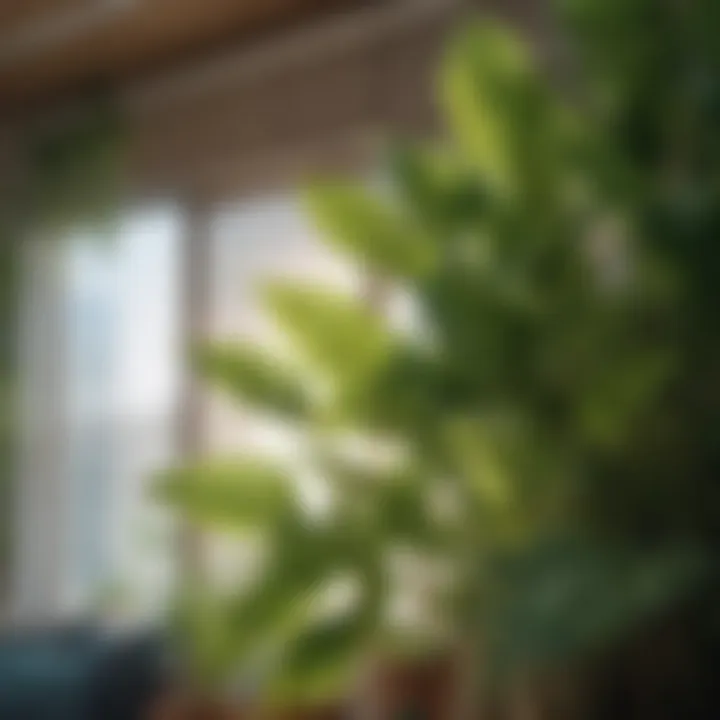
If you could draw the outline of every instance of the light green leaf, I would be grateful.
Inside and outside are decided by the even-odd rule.
[[[295,503],[289,477],[284,471],[262,460],[243,459],[224,462],[217,461],[193,467],[168,471],[163,476],[156,490],[157,495],[166,502],[181,510],[192,519],[227,529],[263,528],[289,512]]]
[[[283,529],[277,529],[271,551],[271,558],[250,587],[231,596],[216,595],[210,590],[206,596],[197,590],[183,602],[176,622],[178,634],[189,643],[197,674],[207,682],[220,685],[242,671],[255,669],[257,662],[278,646],[283,646],[307,624],[309,611],[319,587],[331,569],[327,564],[327,558],[317,558],[311,563],[295,563],[289,555],[293,549],[292,542],[276,541],[283,536]],[[284,529],[293,534],[293,522],[285,524]]]
[[[350,528],[327,528],[291,520],[283,526],[277,526],[271,545],[272,560],[252,588],[228,603],[225,646],[221,649],[225,656],[224,665],[229,668],[250,667],[260,657],[271,657],[279,652],[284,662],[269,673],[271,683],[281,678],[290,683],[298,672],[297,664],[303,660],[301,670],[309,673],[312,669],[304,660],[311,657],[319,663],[318,652],[339,651],[338,645],[349,641],[350,628],[345,622],[318,620],[318,605],[336,578],[349,575],[363,578],[361,603],[355,608],[357,623],[363,622],[368,631],[374,622],[380,591],[369,569],[377,566],[376,555],[367,547],[361,547]],[[317,681],[320,670],[316,665],[312,674]],[[342,633],[341,624],[349,634]]]
[[[322,370],[331,373],[335,378],[346,379],[352,382],[372,374],[387,357],[391,342],[391,338],[381,318],[360,302],[344,295],[312,286],[277,284],[270,286],[267,295],[268,305],[274,315],[305,358]]]
[[[425,274],[434,268],[436,257],[434,245],[421,228],[395,210],[372,197],[360,188],[334,183],[314,186],[307,193],[307,205],[319,228],[325,235],[329,243],[348,251],[374,268],[391,275],[408,276],[412,277]]]
[[[441,77],[442,96],[450,125],[461,145],[489,183],[500,191],[513,193],[527,180],[526,176],[535,154],[545,141],[541,119],[543,108],[542,95],[527,48],[520,40],[500,26],[485,22],[469,29],[457,40],[448,53]]]
[[[221,650],[225,667],[237,669],[248,666],[256,656],[286,642],[304,626],[312,601],[328,570],[320,558],[318,562],[295,567],[281,552],[257,581],[251,589],[228,601],[226,606],[225,643]]]
[[[342,617],[334,617],[320,621],[309,627],[287,646],[280,663],[280,669],[271,685],[271,701],[277,704],[314,703],[332,700],[347,692],[349,684],[354,681],[373,639],[377,618],[368,601]]]
[[[204,375],[243,401],[254,407],[296,417],[305,417],[309,411],[311,403],[298,378],[286,368],[274,357],[251,343],[235,343],[226,345],[214,345],[201,349],[197,355],[197,364]]]
[[[484,507],[491,508],[496,511],[506,511],[512,503],[516,483],[496,429],[490,422],[475,418],[460,417],[446,423],[446,436],[448,447],[457,467],[473,488]]]

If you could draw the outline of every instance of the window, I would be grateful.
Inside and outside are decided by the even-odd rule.
[[[24,320],[24,374],[25,436],[19,492],[15,602],[18,614],[32,619],[88,610],[110,591],[120,591],[124,611],[134,614],[147,612],[160,600],[171,576],[171,555],[166,544],[170,523],[150,500],[147,490],[154,472],[173,460],[180,372],[179,281],[179,215],[168,206],[124,214],[109,237],[79,231],[53,244],[36,244],[28,254]]]

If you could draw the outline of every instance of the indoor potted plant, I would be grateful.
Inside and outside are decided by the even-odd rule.
[[[346,692],[367,667],[402,650],[445,652],[462,668],[455,691],[435,717],[475,719],[489,697],[509,687],[518,715],[538,715],[542,705],[532,686],[539,667],[561,666],[630,637],[634,629],[687,600],[713,572],[711,529],[717,517],[709,476],[715,457],[707,427],[717,427],[720,409],[714,393],[720,336],[703,307],[718,305],[712,274],[720,267],[708,244],[720,217],[714,186],[718,165],[711,103],[674,74],[658,85],[656,61],[665,69],[664,33],[674,17],[696,40],[695,51],[678,42],[667,53],[677,63],[688,58],[717,84],[718,64],[702,28],[703,10],[657,9],[635,0],[629,13],[612,3],[584,0],[571,8],[587,72],[580,97],[553,92],[522,42],[493,23],[465,31],[452,47],[443,71],[443,94],[453,138],[446,144],[404,150],[394,155],[392,191],[380,197],[336,181],[311,189],[308,204],[326,238],[413,302],[415,324],[400,328],[361,300],[317,287],[275,284],[267,295],[268,307],[285,331],[295,352],[284,359],[253,345],[212,346],[199,353],[201,371],[246,403],[292,423],[304,439],[309,469],[325,481],[329,499],[322,513],[309,513],[296,489],[297,468],[264,457],[212,462],[167,474],[163,495],[196,520],[261,536],[268,561],[251,589],[213,602],[210,656],[223,668],[266,659],[261,685],[266,698],[314,701]],[[413,623],[398,629],[390,605],[404,593],[420,608]],[[404,548],[427,582],[415,588],[393,558]],[[340,586],[352,588],[342,609],[327,610],[327,593]],[[689,94],[676,124],[659,111]],[[647,10],[662,19],[649,28],[640,21]],[[678,480],[688,472],[694,479],[691,492]],[[612,32],[627,54],[617,54]],[[380,702],[375,715],[388,717]]]

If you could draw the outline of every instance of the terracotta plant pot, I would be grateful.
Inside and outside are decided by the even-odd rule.
[[[368,690],[374,697],[372,704],[377,710],[378,720],[395,720],[402,717],[417,717],[426,720],[448,720],[451,716],[456,680],[456,663],[450,658],[444,656],[420,660],[385,662],[376,669]],[[340,707],[287,709],[282,711],[260,712],[256,709],[244,709],[232,707],[225,703],[209,700],[200,701],[181,692],[169,692],[159,699],[152,708],[147,720],[341,720],[348,715]],[[355,704],[349,702],[348,707]]]
[[[436,657],[419,661],[392,663],[380,668],[373,693],[377,693],[378,702],[374,705],[380,709],[382,720],[395,720],[395,718],[416,716],[425,720],[446,720],[450,717],[449,710],[452,706],[456,674],[454,662],[446,657]]]
[[[152,707],[148,716],[148,720],[246,720],[250,719],[241,711],[221,702],[194,699],[180,693],[168,693],[157,701]]]
[[[199,701],[178,693],[170,693],[158,701],[151,710],[147,720],[342,720],[343,714],[340,708],[295,709],[272,712],[262,712],[255,710],[237,708],[221,702],[211,701]]]
[[[266,716],[262,715],[258,716],[257,720],[342,720],[345,716],[340,708],[319,708],[315,709],[307,709],[287,710]],[[255,720],[255,718],[250,718],[247,720]]]

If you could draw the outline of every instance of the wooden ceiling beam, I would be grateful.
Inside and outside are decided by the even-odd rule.
[[[21,22],[16,12],[10,25],[0,24],[0,110],[25,111],[54,105],[87,93],[92,88],[113,88],[131,80],[157,74],[165,69],[215,52],[230,44],[260,36],[291,24],[300,23],[319,14],[371,0],[85,0],[71,4],[66,0],[54,11],[52,0],[47,0],[47,11],[40,15],[38,2],[25,22]]]
[[[4,31],[0,36],[0,69],[7,69],[45,52],[52,51],[56,46],[72,42],[116,21],[118,14],[131,11],[137,0],[86,0],[85,2],[55,9],[35,19],[18,24],[14,29]]]

